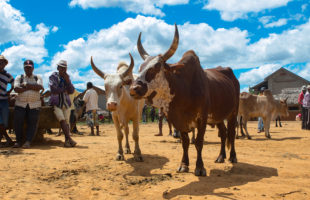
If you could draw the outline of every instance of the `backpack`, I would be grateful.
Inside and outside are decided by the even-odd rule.
[[[20,84],[22,84],[24,80],[24,74],[21,75]],[[37,75],[34,75],[34,78],[37,83],[38,78]]]

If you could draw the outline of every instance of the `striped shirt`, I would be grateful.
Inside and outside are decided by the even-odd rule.
[[[9,74],[6,70],[2,70],[4,71],[0,72],[0,100],[7,99],[8,99],[7,90],[7,84],[10,83],[12,84],[14,81],[14,79],[11,74]]]

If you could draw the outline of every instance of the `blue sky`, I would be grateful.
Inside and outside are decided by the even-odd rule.
[[[174,22],[178,25],[180,36],[180,41],[177,53],[167,62],[172,63],[178,61],[184,52],[191,49],[196,51],[204,68],[211,68],[219,65],[231,67],[238,78],[243,90],[260,82],[265,77],[281,67],[288,69],[310,81],[310,4],[308,0],[195,0],[90,0],[0,0],[0,53],[6,56],[9,61],[7,70],[15,76],[23,72],[22,62],[26,59],[32,59],[35,63],[35,73],[42,75],[45,87],[47,87],[49,74],[56,69],[56,63],[61,59],[67,60],[69,65],[68,70],[76,88],[84,89],[87,81],[91,81],[98,85],[103,85],[104,81],[93,72],[90,67],[90,56],[93,56],[96,65],[106,73],[115,73],[117,64],[121,61],[130,62],[128,53],[131,52],[135,61],[135,73],[142,61],[137,51],[136,44],[139,32],[142,32],[142,42],[146,50],[153,56],[164,52],[168,49],[173,38],[174,28]]]

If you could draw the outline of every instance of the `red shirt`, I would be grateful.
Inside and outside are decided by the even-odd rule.
[[[301,105],[303,105],[304,94],[302,91],[299,95],[298,99],[298,103]]]

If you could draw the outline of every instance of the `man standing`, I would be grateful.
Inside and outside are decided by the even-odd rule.
[[[5,70],[4,69],[8,63],[8,60],[2,55],[0,55],[0,105],[0,143],[1,141],[3,136],[6,138],[6,142],[4,146],[5,147],[11,146],[14,144],[10,137],[8,135],[6,131],[6,128],[8,125],[9,110],[8,97],[13,89],[14,87],[14,79],[11,74],[10,74]],[[7,84],[10,83],[11,87],[10,91],[7,92]]]
[[[39,91],[43,89],[43,82],[41,77],[33,74],[34,65],[32,60],[26,60],[24,63],[24,70],[25,74],[17,76],[14,83],[15,87],[14,89],[18,94],[16,98],[14,113],[14,126],[16,137],[16,142],[13,147],[17,148],[22,146],[23,140],[24,142],[23,133],[24,122],[26,119],[26,126],[27,124],[26,133],[26,141],[23,146],[23,148],[30,148],[31,143],[34,136],[36,132],[38,123],[39,111],[41,106],[40,93]]]
[[[69,96],[70,93],[71,95],[74,91],[74,87],[67,73],[67,63],[65,60],[61,60],[57,65],[57,68],[58,72],[54,72],[49,78],[49,85],[51,93],[50,99],[49,102],[54,108],[54,113],[59,122],[65,136],[65,141],[64,146],[67,147],[74,147],[77,143],[71,138],[70,133],[69,126],[70,110],[71,102]]]
[[[306,111],[305,112],[305,129],[310,130],[310,85],[307,86],[307,91],[304,95],[303,102],[303,107]]]
[[[302,110],[301,115],[302,125],[302,129],[305,129],[306,127],[306,110],[303,106],[303,102],[304,96],[306,92],[306,86],[304,86],[306,85],[302,86],[302,90],[300,94],[299,93],[298,102],[301,107],[301,112]]]
[[[83,98],[83,100],[86,104],[86,115],[87,123],[91,129],[91,131],[90,135],[92,136],[96,135],[94,133],[94,126],[96,126],[96,133],[98,137],[99,135],[99,126],[97,110],[98,110],[98,95],[96,91],[94,90],[93,85],[91,82],[88,82],[87,85],[87,90]]]

